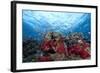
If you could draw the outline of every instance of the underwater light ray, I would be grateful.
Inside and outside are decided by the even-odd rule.
[[[84,13],[74,13],[60,12],[53,12],[39,11],[33,11],[27,12],[27,9],[26,11],[23,11],[27,13],[23,14],[23,21],[30,22],[26,24],[30,26],[30,28],[34,29],[33,30],[32,33],[33,31],[33,35],[35,31],[37,34],[34,35],[37,35],[44,36],[40,34],[42,34],[46,33],[50,31],[62,32],[62,33],[66,32],[64,33],[73,32],[75,31],[73,30],[77,30],[75,29],[79,27],[77,26],[80,26],[85,22],[87,17],[89,16],[87,15],[86,17],[87,12],[86,14]],[[81,29],[79,31],[83,29],[84,28],[78,28]],[[85,24],[82,26],[86,25],[88,24]],[[89,27],[88,25],[87,27]]]

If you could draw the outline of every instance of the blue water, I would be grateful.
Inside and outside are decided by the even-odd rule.
[[[23,10],[22,13],[22,24],[23,28],[22,26],[23,30],[22,28],[23,32],[23,39],[26,39],[33,38],[39,41],[43,38],[46,33],[51,31],[58,32],[62,34],[64,36],[68,35],[69,31],[70,33],[77,32],[82,32],[84,35],[84,37],[90,39],[91,27],[91,14],[89,13],[80,13],[76,12],[78,13],[74,12],[60,12],[44,11],[37,11],[27,10]]]

